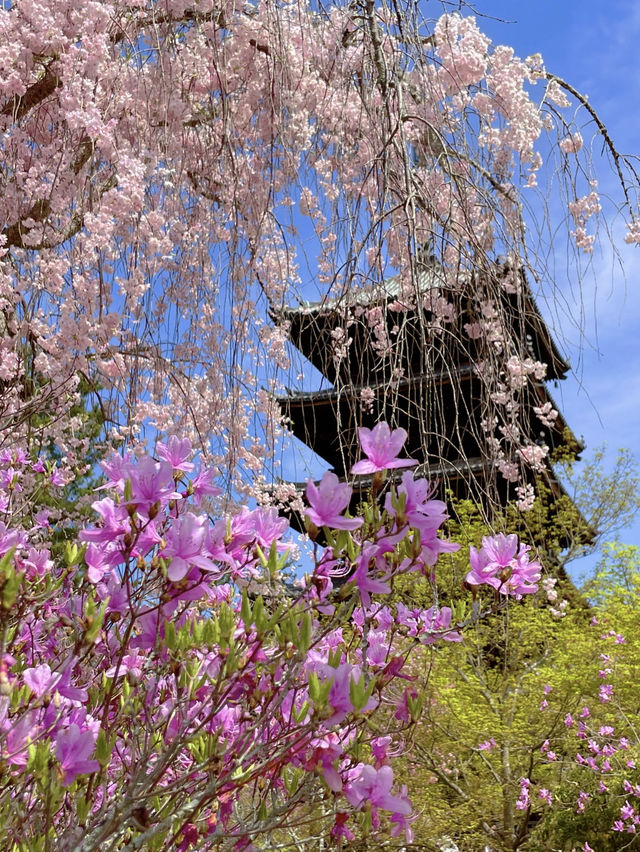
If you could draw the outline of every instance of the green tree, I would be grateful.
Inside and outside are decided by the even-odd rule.
[[[600,725],[623,726],[631,743],[638,739],[626,720],[637,713],[631,692],[616,689],[614,701],[601,703],[600,696],[603,645],[604,630],[593,618],[626,635],[640,586],[637,570],[638,548],[612,544],[603,546],[604,557],[592,582],[578,590],[564,572],[566,564],[596,547],[609,534],[632,519],[638,507],[638,474],[631,454],[621,450],[611,473],[605,471],[603,449],[599,449],[581,472],[567,463],[568,493],[555,500],[544,487],[532,511],[521,517],[511,506],[493,523],[506,531],[518,529],[523,539],[536,544],[549,573],[537,596],[506,605],[486,595],[475,602],[480,617],[458,645],[426,649],[421,668],[415,669],[425,713],[412,741],[406,744],[406,780],[420,812],[416,825],[416,840],[434,848],[447,836],[463,849],[562,849],[572,834],[603,850],[619,849],[622,835],[610,832],[620,806],[621,775],[605,797],[575,761],[580,742],[563,721],[588,706]],[[438,564],[439,603],[459,601],[468,565],[468,549],[464,548]],[[483,535],[491,534],[473,503],[455,503],[451,532],[456,541],[479,546]],[[626,682],[638,683],[631,672],[640,656],[640,644],[616,647],[616,674]],[[434,592],[426,579],[418,584],[398,586],[395,593],[424,604]],[[529,780],[532,793],[527,807],[518,808],[521,777]],[[598,807],[576,812],[581,790],[598,799]],[[554,797],[552,808],[539,794],[546,789]],[[570,602],[563,617],[561,600]]]

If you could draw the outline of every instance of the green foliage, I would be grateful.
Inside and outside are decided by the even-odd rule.
[[[636,545],[626,545],[615,541],[606,543],[602,546],[602,557],[596,567],[594,574],[583,585],[583,590],[586,596],[598,607],[608,606],[613,607],[618,603],[632,605],[640,599],[640,548]]]
[[[630,524],[640,509],[640,471],[631,451],[627,449],[619,449],[612,468],[607,473],[606,448],[604,444],[593,451],[589,460],[581,462],[578,469],[573,461],[562,461],[556,466],[567,486],[567,495],[578,508],[584,520],[593,533],[590,541],[581,540],[580,535],[570,535],[568,548],[563,556],[563,564],[597,549],[602,542]]]
[[[463,851],[489,847],[498,850],[570,850],[587,839],[593,848],[607,852],[625,848],[633,838],[610,830],[625,799],[619,777],[606,793],[598,793],[595,774],[574,762],[579,742],[563,722],[567,714],[577,715],[585,704],[595,709],[594,724],[608,724],[626,732],[637,711],[636,687],[640,674],[640,636],[636,644],[637,613],[640,609],[640,547],[606,544],[594,578],[579,591],[567,577],[563,566],[597,546],[614,529],[629,522],[639,507],[637,467],[628,452],[621,451],[610,475],[604,472],[604,451],[599,449],[581,473],[576,473],[570,459],[561,460],[570,489],[560,496],[541,483],[533,510],[522,515],[513,505],[493,518],[491,530],[471,501],[454,502],[449,534],[463,545],[459,552],[442,557],[438,564],[438,603],[450,605],[471,595],[463,588],[468,566],[468,545],[480,546],[482,537],[498,530],[517,533],[535,547],[550,576],[557,576],[556,597],[570,601],[565,618],[553,617],[544,593],[505,606],[485,592],[478,602],[484,617],[465,627],[463,643],[442,645],[426,650],[422,665],[413,668],[425,709],[419,726],[405,752],[403,779],[420,814],[414,826],[417,843],[429,848],[447,836]],[[596,604],[602,624],[627,636],[627,646],[615,646],[615,702],[602,705],[598,696],[604,626],[589,627],[596,611],[588,603]],[[435,589],[428,578],[396,581],[394,593],[409,605],[430,606]],[[516,809],[522,777],[531,779],[532,793],[529,809]],[[579,814],[575,805],[581,788],[590,792],[595,805]],[[554,806],[550,808],[538,794],[541,789],[553,790]]]
[[[540,600],[526,600],[484,619],[466,631],[463,644],[433,649],[422,684],[425,695],[425,712],[407,759],[405,780],[422,813],[414,828],[420,841],[448,835],[463,849],[481,848],[486,842],[496,849],[527,848],[524,842],[535,835],[534,825],[538,816],[544,817],[546,804],[535,801],[533,815],[515,809],[521,776],[548,785],[546,761],[539,748],[558,731],[567,712],[575,712],[598,657],[596,649],[585,642],[584,618],[578,610],[559,620],[553,619]],[[553,712],[540,711],[545,686],[550,687],[555,700]]]

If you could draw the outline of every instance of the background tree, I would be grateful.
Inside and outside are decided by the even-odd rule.
[[[602,545],[602,558],[593,576],[579,590],[559,569],[633,518],[637,507],[637,467],[628,453],[621,450],[612,476],[603,469],[603,452],[599,449],[580,475],[575,473],[569,489],[579,497],[576,505],[567,497],[554,505],[541,497],[521,521],[530,539],[543,549],[549,572],[538,595],[491,614],[491,600],[484,597],[485,618],[465,634],[463,644],[425,651],[418,689],[424,701],[424,714],[411,742],[405,744],[406,781],[423,810],[416,824],[416,837],[438,849],[438,839],[449,837],[464,849],[487,845],[498,850],[552,848],[571,849],[580,837],[595,849],[623,849],[630,838],[610,831],[624,803],[622,781],[635,781],[635,772],[625,765],[632,753],[612,758],[614,780],[607,791],[600,791],[601,771],[576,764],[576,752],[593,756],[576,735],[582,709],[588,706],[589,742],[596,743],[599,729],[609,725],[634,747],[638,745],[635,698],[622,684],[633,683],[640,650],[634,640],[638,585],[637,547],[611,543]],[[443,604],[458,601],[468,566],[465,550],[449,556],[438,572],[438,593]],[[454,506],[455,522],[449,522],[455,539],[479,547],[487,530],[476,508],[466,501]],[[420,585],[398,581],[400,597],[409,605],[419,605],[434,592],[426,580]],[[609,682],[603,674],[608,668],[618,684],[612,700],[603,702],[600,688]],[[515,507],[507,507],[503,521],[506,531],[519,522]],[[530,781],[531,791],[522,807],[520,779]],[[616,665],[602,662],[602,654],[617,659]],[[566,728],[566,715],[575,717],[575,727]],[[580,522],[590,537],[579,540]],[[552,791],[549,801],[538,797],[543,790]],[[625,645],[615,645],[616,635],[625,636]]]

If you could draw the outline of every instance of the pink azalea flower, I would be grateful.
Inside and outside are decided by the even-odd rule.
[[[183,579],[191,567],[195,566],[204,571],[217,571],[218,567],[208,556],[203,553],[203,549],[208,526],[206,518],[197,516],[189,512],[175,520],[166,537],[167,546],[160,552],[162,557],[171,559],[168,571],[168,577],[173,583]]]
[[[275,540],[279,552],[288,549],[290,545],[279,540],[289,527],[289,523],[286,518],[279,517],[277,510],[273,508],[258,508],[253,511],[244,506],[242,511],[233,517],[231,523],[231,533],[233,537],[227,549],[231,551],[237,558],[241,558],[241,552],[235,548],[241,548],[250,543],[256,542],[264,552],[268,552]]]
[[[190,487],[193,491],[194,498],[197,505],[200,505],[203,498],[209,496],[209,497],[216,496],[221,493],[221,489],[213,484],[213,481],[219,473],[213,468],[200,469],[196,474],[191,483]]]
[[[0,752],[1,756],[10,764],[16,766],[26,766],[28,759],[28,747],[31,742],[35,742],[40,734],[41,728],[37,721],[36,711],[28,711],[14,723],[3,722],[1,730],[6,731]]]
[[[44,694],[58,692],[60,696],[75,702],[86,701],[88,696],[87,690],[74,686],[71,682],[71,675],[74,663],[73,659],[62,672],[52,672],[47,662],[36,667],[25,669],[23,673],[23,681],[35,695],[39,697]]]
[[[544,800],[548,806],[551,806],[553,801],[551,792],[545,788],[541,788],[538,793],[538,798]]]
[[[362,552],[357,561],[357,566],[353,576],[359,590],[363,607],[368,607],[371,602],[370,594],[388,594],[390,591],[390,586],[385,582],[371,576],[370,569],[375,569],[382,552],[381,546],[369,544],[364,547]]]
[[[50,513],[48,509],[43,509],[36,513],[34,517],[35,517],[36,526],[43,528],[49,528],[49,515]]]
[[[32,569],[27,572],[28,579],[32,579],[34,576],[41,577],[53,569],[54,563],[50,558],[50,551],[46,549],[39,551],[34,548],[30,548],[26,559],[23,564],[25,568]]]
[[[57,682],[58,678],[52,678],[52,673],[49,665],[45,663],[36,667],[24,669],[23,678],[24,682],[35,695],[39,697],[45,693],[52,682]]]
[[[116,505],[111,498],[107,497],[102,500],[92,503],[92,508],[102,517],[102,526],[84,529],[80,531],[79,537],[80,541],[99,542],[116,542],[120,536],[131,532],[130,521],[125,507],[120,504]]]
[[[421,620],[427,633],[421,635],[421,642],[428,645],[434,644],[436,641],[443,640],[453,642],[458,642],[462,641],[462,636],[458,631],[450,629],[452,615],[452,611],[450,607],[432,607],[423,614]]]
[[[135,465],[134,457],[130,454],[123,456],[115,453],[108,459],[101,462],[100,466],[107,479],[97,490],[104,490],[108,488],[116,487],[119,491],[123,491],[125,481],[129,478],[132,467]]]
[[[61,765],[62,777],[62,783],[64,787],[70,786],[78,775],[95,772],[101,767],[97,760],[88,759],[89,755],[93,753],[95,746],[94,736],[90,731],[86,730],[81,731],[78,725],[72,724],[65,730],[60,730],[56,737],[55,754]]]
[[[382,422],[377,424],[372,431],[365,427],[358,428],[358,434],[361,447],[368,459],[356,463],[350,471],[354,474],[370,474],[393,468],[409,467],[418,464],[417,460],[409,459],[398,459],[397,455],[401,450],[407,438],[407,431],[401,428],[392,431],[386,423]]]
[[[466,582],[475,585],[488,584],[501,594],[512,595],[519,600],[523,594],[536,593],[542,569],[538,562],[529,562],[529,546],[521,544],[518,551],[518,539],[516,535],[497,534],[483,537],[482,547],[479,551],[474,547],[470,546],[470,560],[471,570],[466,577]]]
[[[404,513],[408,521],[412,526],[417,527],[427,519],[437,520],[441,525],[448,517],[446,505],[443,501],[430,499],[435,491],[436,485],[424,479],[414,479],[412,472],[406,471],[402,477],[402,484],[397,487],[398,495],[405,495],[405,504]],[[385,507],[390,514],[396,514],[391,496],[389,493],[385,501]]]
[[[330,832],[331,836],[338,840],[343,839],[348,843],[356,838],[352,831],[348,828],[347,823],[349,818],[349,814],[342,812],[337,812],[334,825]]]
[[[391,736],[387,735],[373,738],[370,743],[372,754],[377,763],[382,763],[387,761],[387,747],[391,744],[392,740]]]
[[[106,677],[113,678],[118,677],[122,677],[130,673],[134,679],[139,680],[142,675],[142,667],[145,658],[140,656],[140,649],[136,648],[131,654],[124,655],[120,661],[105,672]]]
[[[344,663],[335,668],[328,665],[322,665],[317,672],[324,679],[332,679],[332,684],[329,695],[329,702],[335,713],[326,721],[326,725],[340,724],[348,714],[354,710],[351,700],[351,683],[352,679],[356,682],[360,680],[362,676],[360,668],[349,663]],[[362,710],[367,711],[375,709],[377,702],[372,696]]]
[[[66,484],[66,480],[64,476],[61,471],[54,467],[50,475],[50,480],[53,485],[57,487],[61,487]]]
[[[363,525],[363,520],[346,518],[342,516],[342,512],[348,507],[351,497],[352,489],[348,484],[340,482],[335,473],[325,472],[318,487],[310,478],[306,490],[306,496],[310,507],[303,512],[315,526],[319,528],[325,526],[340,530],[353,530]]]
[[[110,573],[115,564],[120,560],[119,554],[104,547],[99,547],[92,543],[87,546],[84,559],[87,565],[87,577],[92,583],[96,584],[102,581],[105,575]]]
[[[265,507],[259,507],[251,513],[254,529],[254,533],[256,541],[264,551],[268,551],[271,547],[273,542],[276,541],[278,551],[283,551],[289,549],[290,545],[279,540],[289,528],[289,521],[285,518],[279,516],[278,511],[275,507],[263,508]]]
[[[169,438],[167,443],[158,442],[156,445],[156,452],[159,458],[169,463],[174,470],[179,470],[185,472],[192,472],[195,465],[187,460],[191,454],[192,446],[189,438],[181,439],[174,435]]]
[[[367,801],[375,807],[405,816],[411,813],[411,805],[406,798],[392,794],[391,789],[393,785],[393,771],[391,767],[386,765],[377,769],[369,765],[359,764],[356,768],[356,774],[355,779],[347,784],[345,791],[346,798],[352,806],[357,808]]]
[[[175,491],[175,486],[173,478],[173,470],[169,462],[157,462],[148,456],[143,456],[136,465],[131,467],[129,479],[131,484],[132,497],[131,502],[136,504],[138,511],[147,513],[150,507],[158,502],[165,504],[174,499],[181,499],[181,494]]]

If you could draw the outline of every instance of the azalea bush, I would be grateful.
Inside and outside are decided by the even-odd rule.
[[[395,784],[391,752],[419,716],[421,703],[406,665],[414,648],[440,641],[459,641],[464,624],[482,615],[435,605],[435,566],[439,555],[458,547],[439,535],[448,514],[427,483],[406,470],[400,483],[386,487],[386,469],[410,467],[416,462],[398,457],[407,434],[383,424],[359,433],[366,456],[355,471],[372,475],[371,501],[355,519],[344,516],[352,490],[330,473],[307,487],[306,520],[314,547],[313,570],[296,583],[286,570],[294,561],[287,522],[271,508],[244,509],[230,517],[212,521],[204,506],[216,493],[215,472],[192,461],[190,441],[175,439],[157,445],[156,457],[113,457],[101,465],[106,479],[93,506],[97,523],[79,530],[76,541],[50,551],[48,517],[37,511],[37,478],[58,481],[56,473],[18,452],[2,455],[2,526],[0,530],[0,628],[2,639],[0,679],[0,819],[10,849],[257,849],[277,832],[294,832],[311,807],[316,833],[339,845],[359,834],[384,833],[411,838],[412,807],[405,789]],[[490,584],[501,601],[533,591],[541,570],[514,537],[497,536],[474,555],[473,583]],[[425,574],[434,585],[434,605],[418,610],[384,602],[398,575]]]

